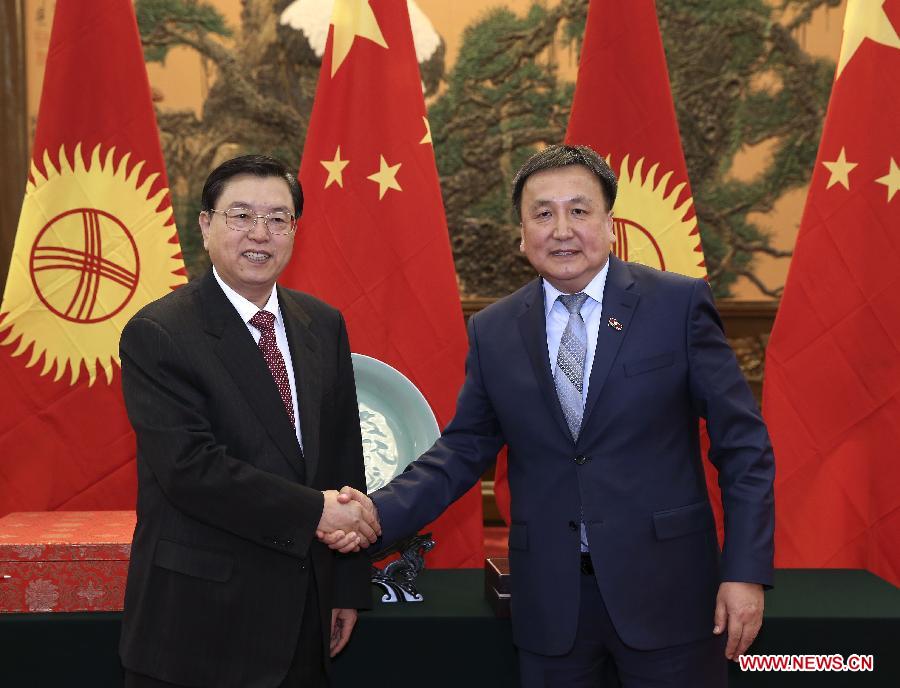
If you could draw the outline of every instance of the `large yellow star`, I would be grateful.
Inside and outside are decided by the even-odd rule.
[[[328,188],[333,183],[337,183],[339,187],[343,188],[342,171],[350,161],[341,159],[340,145],[338,146],[333,160],[323,160],[319,162],[328,171],[328,176],[325,183],[324,188]]]
[[[331,23],[334,28],[331,74],[332,78],[349,53],[356,37],[366,38],[370,40],[384,48],[388,47],[368,0],[335,0]]]
[[[835,78],[839,77],[866,37],[874,41],[886,46],[900,49],[900,38],[883,9],[884,0],[848,0],[844,23],[842,45]]]
[[[900,190],[900,168],[892,157],[890,161],[888,174],[875,180],[878,183],[887,186],[888,202],[890,202],[897,191]]]
[[[830,188],[837,183],[841,184],[849,191],[849,174],[859,163],[848,162],[846,158],[845,148],[843,146],[836,161],[823,161],[823,165],[830,171],[830,177],[826,189]]]
[[[426,132],[422,139],[420,140],[419,144],[426,144],[433,143],[431,131],[430,124],[427,117],[423,116],[422,118],[425,126]]]
[[[367,179],[379,184],[379,201],[383,198],[388,189],[402,190],[396,179],[397,173],[402,163],[391,166],[388,164],[383,155],[380,155],[380,167],[378,171],[368,176]]]

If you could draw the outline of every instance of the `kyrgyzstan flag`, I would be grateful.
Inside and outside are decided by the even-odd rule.
[[[466,346],[464,324],[406,2],[395,0],[336,0],[300,169],[306,199],[293,259],[281,281],[311,293],[338,307],[345,314],[352,350],[378,359],[401,371],[424,393],[442,427],[451,419],[463,377]],[[430,566],[441,567],[479,567],[483,565],[483,536],[480,486],[476,486],[450,507],[442,517],[428,527],[438,544],[429,555]]]
[[[614,208],[615,255],[622,259],[695,277],[707,276],[670,87],[667,67],[653,0],[590,0],[576,86],[566,137],[567,145],[588,145],[606,158],[620,181]],[[508,520],[508,489],[505,478],[505,461],[499,461],[495,486],[499,509]]]
[[[120,387],[118,345],[121,328],[137,310],[185,281],[140,41],[131,0],[88,2],[80,0],[57,0],[31,163],[0,315],[0,511],[134,508],[135,495],[135,441],[126,416]]]
[[[619,180],[617,199],[614,206],[615,253],[619,258],[694,277],[706,277],[705,266],[686,167],[673,105],[666,61],[653,0],[591,0],[579,66],[577,81],[565,142],[589,146],[608,159]]]
[[[776,482],[776,565],[782,567],[865,568],[900,586],[900,298],[900,79],[900,0],[848,0],[841,51],[812,180],[785,289],[767,351],[764,393],[764,410],[778,463]]]

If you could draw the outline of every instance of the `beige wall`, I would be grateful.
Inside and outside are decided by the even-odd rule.
[[[33,142],[34,134],[34,126],[39,106],[43,76],[56,0],[25,0],[25,41],[28,119],[29,125],[29,142]]]
[[[756,213],[748,215],[748,220],[769,231],[774,249],[792,250],[795,242],[807,193],[808,187],[788,191],[777,201],[772,211],[766,214]],[[798,36],[801,46],[814,56],[828,58],[836,62],[840,51],[842,28],[846,2],[837,8],[820,7],[815,13],[810,23]],[[765,142],[757,146],[746,149],[736,157],[730,173],[736,179],[749,180],[767,163],[773,149],[772,142]],[[790,259],[758,255],[754,263],[754,273],[766,284],[771,286],[784,285],[786,278]],[[734,297],[741,299],[758,299],[763,298],[757,288],[748,280],[742,276],[733,288]]]
[[[148,73],[155,98],[162,109],[191,109],[198,113],[209,85],[216,76],[194,51],[176,47],[169,54],[165,64],[148,64]],[[498,0],[487,2],[480,0],[416,0],[446,42],[447,67],[451,68],[459,52],[463,29],[493,7],[505,5],[517,13],[524,13],[533,0]],[[26,46],[28,61],[28,105],[29,121],[32,127],[39,107],[40,88],[55,0],[27,0]],[[777,202],[772,212],[749,217],[771,233],[775,248],[788,250],[793,247],[806,195],[806,189],[799,189],[787,193]],[[798,37],[803,47],[812,54],[836,60],[839,52],[844,8],[844,3],[838,9],[820,8]],[[752,179],[764,165],[773,148],[771,141],[740,152],[730,174],[737,179]],[[767,285],[781,285],[785,282],[789,260],[759,256],[755,265],[757,274]],[[230,26],[239,26],[240,0],[209,0],[224,16]],[[574,54],[561,49],[555,56],[564,79],[574,80],[577,69]],[[742,278],[733,291],[736,297],[746,299],[760,299],[760,292],[748,281]],[[545,0],[552,4],[557,0]]]

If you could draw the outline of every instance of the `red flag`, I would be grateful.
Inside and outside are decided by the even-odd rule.
[[[687,172],[672,100],[667,67],[653,0],[591,0],[589,8],[574,97],[566,137],[567,144],[588,145],[606,158],[619,179],[618,195],[614,207],[615,255],[620,258],[695,277],[705,277],[706,273]],[[508,522],[508,505],[498,500],[498,505]],[[497,483],[505,478],[505,466],[499,466]],[[707,466],[708,480],[715,484],[715,472]]]
[[[764,408],[778,463],[776,483],[776,564],[782,567],[865,568],[900,586],[900,462],[896,456],[900,441],[900,237],[900,81],[900,1],[850,0],[847,6],[841,52],[811,184],[785,289],[767,351]]]
[[[705,277],[706,273],[687,172],[675,115],[664,52],[653,0],[592,0],[589,9],[576,86],[566,137],[566,143],[587,145],[606,157],[619,178],[619,188],[614,210],[616,241],[614,252],[620,258],[695,277]]]
[[[32,510],[133,508],[135,499],[134,438],[126,416],[119,381],[118,339],[123,325],[140,307],[185,281],[172,215],[145,66],[131,0],[101,3],[61,0],[57,1],[30,170],[0,314],[0,397],[4,411],[0,420],[0,513]]]
[[[406,3],[393,0],[340,0],[336,1],[300,169],[306,201],[292,261],[282,282],[317,295],[340,309],[346,317],[352,350],[380,359],[404,373],[426,396],[442,427],[451,419],[463,377],[466,345],[462,312]],[[475,486],[429,528],[439,545],[429,554],[429,564],[436,567],[481,567],[484,559],[480,486]]]

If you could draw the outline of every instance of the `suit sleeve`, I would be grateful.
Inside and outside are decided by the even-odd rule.
[[[335,408],[337,426],[343,430],[338,433],[336,459],[340,461],[342,484],[333,486],[338,490],[347,484],[366,493],[366,480],[362,448],[358,406],[352,362],[345,322],[341,316],[338,338],[338,375]],[[332,608],[367,609],[371,607],[370,564],[368,553],[364,550],[356,553],[337,554],[334,565],[334,587],[332,599]]]
[[[413,534],[436,518],[478,481],[486,469],[495,459],[505,441],[493,406],[484,385],[479,354],[477,327],[478,315],[470,317],[468,328],[469,350],[466,361],[466,377],[458,399],[454,417],[434,445],[389,484],[373,494],[383,529],[383,544],[388,545]]]
[[[771,586],[773,574],[774,538],[774,457],[766,428],[756,403],[726,339],[708,284],[697,280],[691,300],[688,349],[690,358],[691,391],[696,412],[706,419],[710,442],[709,459],[717,467],[725,518],[725,538],[722,556],[722,581],[751,582]]]
[[[323,510],[324,500],[321,492],[259,469],[246,461],[231,456],[226,447],[216,441],[205,414],[202,386],[170,333],[154,320],[138,317],[129,322],[123,332],[120,344],[123,389],[128,416],[136,432],[139,460],[150,471],[168,500],[184,513],[197,520],[277,551],[305,558]]]

